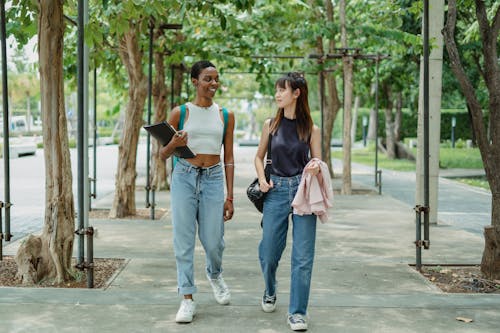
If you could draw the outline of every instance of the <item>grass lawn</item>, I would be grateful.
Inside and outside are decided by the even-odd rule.
[[[440,160],[439,164],[441,169],[455,168],[470,169],[483,169],[483,164],[478,148],[466,148],[462,149],[456,148],[442,148],[440,150]],[[379,152],[378,155],[378,165],[380,168],[398,171],[416,171],[416,165],[414,161],[406,160],[395,160],[387,158],[386,155]],[[375,154],[373,146],[369,146],[365,148],[355,149],[352,150],[351,160],[355,163],[367,165],[375,165]],[[332,157],[342,160],[343,156],[343,151],[336,150],[332,152]],[[416,148],[412,148],[412,152],[415,156],[417,153]]]
[[[399,171],[415,171],[415,162],[407,160],[388,159],[384,154],[379,152],[378,157],[378,167],[383,169],[387,169]],[[361,149],[353,149],[351,154],[351,158],[352,162],[367,165],[375,165],[375,153],[373,149],[367,148]],[[332,157],[338,159],[342,160],[343,156],[343,151],[332,151]]]
[[[482,188],[488,190],[490,190],[489,184],[485,177],[472,177],[468,178],[455,178],[454,180],[458,181],[465,184]]]

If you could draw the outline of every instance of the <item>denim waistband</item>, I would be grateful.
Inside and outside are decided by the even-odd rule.
[[[283,184],[284,183],[291,185],[297,185],[300,183],[302,176],[302,174],[300,174],[293,176],[287,177],[279,176],[272,174],[271,175],[271,179],[273,179],[273,182],[279,182]]]
[[[207,171],[208,172],[214,171],[217,168],[221,168],[221,162],[218,162],[218,163],[208,167],[202,167],[196,166],[190,163],[184,159],[183,158],[179,158],[177,162],[186,167],[190,170],[195,170],[199,172]]]

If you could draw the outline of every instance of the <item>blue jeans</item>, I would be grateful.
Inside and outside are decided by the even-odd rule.
[[[291,279],[289,309],[288,313],[293,314],[299,313],[305,315],[307,311],[315,249],[316,227],[317,216],[313,215],[297,215],[292,213],[291,205],[301,179],[301,175],[290,177],[282,177],[271,175],[274,186],[267,194],[264,202],[263,217],[263,236],[259,246],[259,257],[265,284],[265,294],[271,296],[276,295],[276,273],[280,259],[285,248],[289,222],[289,215],[292,214],[293,230],[293,238],[291,260]]]
[[[173,239],[177,270],[178,291],[180,295],[194,294],[197,290],[194,280],[194,270],[193,265],[196,234],[198,227],[198,236],[205,251],[206,261],[206,273],[212,278],[217,278],[222,271],[222,258],[224,247],[224,225],[223,216],[224,194],[224,178],[221,163],[208,168],[197,168],[183,159],[178,159],[172,174],[171,193],[171,205],[173,228]]]

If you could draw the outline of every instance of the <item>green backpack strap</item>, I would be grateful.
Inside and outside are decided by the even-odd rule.
[[[180,117],[178,126],[178,130],[182,130],[183,128],[184,121],[186,112],[186,104],[182,104],[180,107]]]
[[[224,140],[226,132],[228,120],[228,111],[227,109],[223,107],[222,109],[223,115],[224,125],[223,132],[222,145],[224,142]]]
[[[184,121],[186,112],[186,104],[182,104],[180,107],[180,117],[178,125],[178,130],[182,130],[183,128]],[[172,168],[174,168],[176,163],[177,163],[178,157],[176,156],[172,156]]]

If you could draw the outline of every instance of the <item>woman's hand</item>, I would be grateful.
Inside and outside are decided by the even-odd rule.
[[[188,137],[187,132],[183,131],[178,131],[172,138],[168,144],[160,148],[159,153],[161,159],[165,160],[170,156],[175,148],[185,146],[187,145]]]
[[[234,212],[233,201],[228,199],[227,198],[224,204],[224,213],[223,218],[225,222],[231,220],[233,216]]]
[[[265,193],[269,191],[273,186],[273,182],[271,179],[269,183],[265,180],[261,181],[260,179],[259,181],[259,188],[261,192]]]
[[[318,162],[314,161],[308,166],[307,165],[306,171],[313,176],[316,176],[320,171],[320,167]]]

